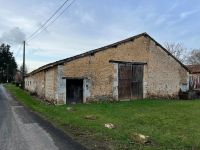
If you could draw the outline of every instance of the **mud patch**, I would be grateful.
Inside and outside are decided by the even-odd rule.
[[[66,124],[61,125],[61,126],[68,135],[69,135],[75,140],[82,144],[87,148],[93,150],[116,150],[117,148],[115,143],[110,139],[108,139],[100,137],[89,131],[84,130],[86,131],[80,129],[80,128],[72,126],[68,124]]]

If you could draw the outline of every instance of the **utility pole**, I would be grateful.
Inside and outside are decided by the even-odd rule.
[[[22,78],[22,87],[24,90],[25,86],[25,46],[26,42],[24,40],[23,43],[23,65]]]

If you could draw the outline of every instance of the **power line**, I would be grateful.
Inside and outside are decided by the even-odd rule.
[[[65,0],[63,4],[48,18],[50,19],[48,19],[43,23],[41,27],[40,27],[31,34],[27,39],[27,40],[31,38],[32,37],[46,25],[47,25],[50,20],[62,9],[69,0]]]
[[[46,20],[44,24],[29,36],[23,44],[24,45],[23,54],[23,71],[25,67],[25,43],[29,42],[35,38],[43,31],[49,27],[51,25],[66,11],[75,1],[76,0],[72,0],[72,2],[65,8],[63,10],[62,9],[69,0],[65,0],[65,1],[53,14],[49,19]],[[20,50],[20,48],[17,53],[17,56],[18,54]],[[62,11],[60,12],[61,9]],[[24,86],[24,81],[23,84]]]
[[[18,56],[20,51],[22,47],[22,44],[21,44],[18,49],[17,53],[15,54],[15,58],[17,58],[17,56]]]
[[[36,36],[31,36],[33,37],[26,41],[29,42],[35,38],[42,32],[55,22],[69,7],[76,1],[74,0],[61,12],[61,13],[57,15],[57,17],[52,20],[52,21],[48,23],[46,27],[45,27],[36,34],[34,35]]]

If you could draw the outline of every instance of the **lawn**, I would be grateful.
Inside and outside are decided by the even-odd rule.
[[[43,102],[36,100],[26,92],[8,83],[5,87],[23,104],[47,119],[84,145],[91,149],[200,149],[200,101],[198,100],[189,101],[173,100],[141,100],[125,102],[90,104],[64,105],[60,106],[49,105]],[[150,142],[146,144],[141,144],[135,141],[133,137],[134,133],[138,133],[149,136]],[[111,123],[117,126],[113,129],[104,128],[105,123]],[[94,115],[97,119],[92,120],[84,118],[87,115]],[[74,111],[67,110],[67,107],[72,107]]]

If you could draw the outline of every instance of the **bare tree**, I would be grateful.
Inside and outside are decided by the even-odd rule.
[[[191,51],[188,57],[187,62],[189,64],[200,64],[200,49],[195,49]]]
[[[187,61],[187,57],[186,50],[187,50],[183,45],[182,43],[177,43],[173,42],[169,43],[171,42],[165,42],[164,45],[167,50],[179,60],[183,63],[185,63]]]

